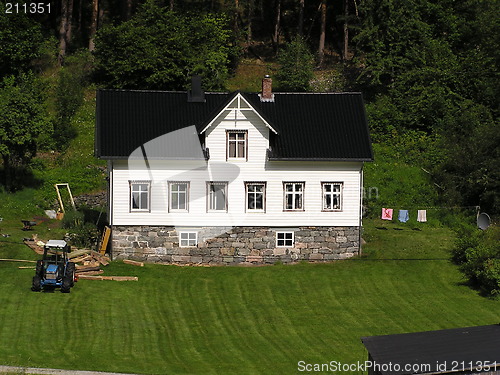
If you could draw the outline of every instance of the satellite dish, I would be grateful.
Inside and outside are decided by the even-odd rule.
[[[486,230],[489,227],[490,223],[490,219],[489,215],[485,213],[481,213],[477,218],[477,224],[478,228],[482,230]]]

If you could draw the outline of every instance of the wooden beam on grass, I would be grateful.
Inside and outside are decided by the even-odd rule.
[[[142,262],[140,262],[132,260],[125,259],[124,258],[123,263],[132,265],[137,266],[143,267],[144,265],[144,263]]]
[[[138,277],[126,276],[99,276],[83,275],[79,275],[78,278],[80,280],[88,280],[109,281],[138,281]]]
[[[14,259],[0,259],[0,261],[6,261],[17,262],[21,262],[36,263],[37,261],[30,260]]]

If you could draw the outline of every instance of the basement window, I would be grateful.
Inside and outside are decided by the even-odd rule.
[[[198,241],[197,240],[197,232],[180,232],[180,247],[192,247],[197,246]]]
[[[294,245],[294,232],[292,231],[283,231],[281,232],[276,232],[276,247],[293,247]]]

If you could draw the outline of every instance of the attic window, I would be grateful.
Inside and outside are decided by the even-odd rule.
[[[248,132],[245,130],[233,131],[232,129],[231,131],[227,131],[226,135],[227,143],[227,159],[242,159],[247,160],[247,146]]]

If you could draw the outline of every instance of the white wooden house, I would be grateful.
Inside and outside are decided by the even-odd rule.
[[[115,258],[130,258],[167,262],[230,264],[288,262],[301,260],[324,261],[349,257],[359,253],[362,203],[363,163],[373,159],[362,95],[358,93],[272,93],[270,78],[264,78],[262,93],[203,93],[199,80],[193,80],[193,89],[187,92],[116,90],[99,90],[97,97],[96,156],[108,160],[109,184],[108,218],[112,231],[112,253]]]

